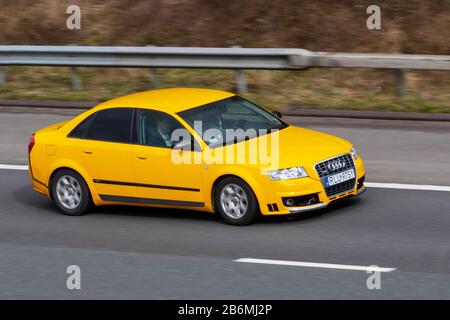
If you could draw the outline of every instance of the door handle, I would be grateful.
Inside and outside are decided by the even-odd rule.
[[[144,160],[146,160],[148,158],[144,156],[137,156],[137,159]]]
[[[91,155],[93,152],[90,150],[83,150],[83,153],[87,155]]]

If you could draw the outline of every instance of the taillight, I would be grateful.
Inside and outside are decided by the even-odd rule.
[[[30,136],[28,146],[28,154],[30,154],[35,144],[35,133],[34,133]]]

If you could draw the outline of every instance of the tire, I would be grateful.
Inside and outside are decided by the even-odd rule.
[[[74,216],[80,216],[87,212],[91,205],[91,196],[86,183],[82,177],[75,171],[68,169],[62,169],[57,171],[52,180],[52,192],[53,198],[59,208],[65,215]]]
[[[215,210],[226,223],[233,225],[244,226],[253,222],[259,214],[259,208],[257,200],[252,190],[248,184],[242,180],[236,177],[226,177],[219,182],[215,190],[214,199]]]

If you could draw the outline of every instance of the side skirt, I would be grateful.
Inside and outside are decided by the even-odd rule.
[[[147,198],[129,197],[125,196],[105,195],[101,194],[100,198],[105,201],[123,202],[136,203],[146,204],[163,205],[177,206],[198,207],[204,207],[204,202],[183,201],[175,200],[157,199]]]

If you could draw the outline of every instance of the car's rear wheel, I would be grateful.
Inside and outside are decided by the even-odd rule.
[[[247,225],[253,222],[259,213],[259,209],[256,197],[250,187],[242,180],[236,177],[226,177],[219,182],[216,188],[214,197],[216,210],[223,220],[232,225]]]
[[[89,209],[91,201],[90,193],[85,181],[77,172],[67,169],[58,170],[52,180],[52,195],[57,205],[65,215],[78,216],[84,214]]]

